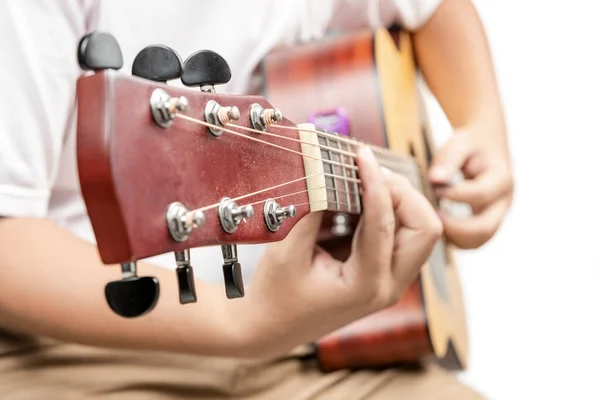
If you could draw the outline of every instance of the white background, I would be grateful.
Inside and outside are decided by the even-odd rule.
[[[487,31],[495,64],[507,119],[516,181],[515,198],[512,209],[499,233],[489,244],[475,251],[461,252],[459,258],[470,332],[471,362],[469,370],[461,375],[462,380],[480,390],[492,399],[600,399],[600,330],[598,326],[600,310],[600,220],[598,188],[600,184],[600,78],[600,4],[594,0],[547,1],[537,0],[474,0]],[[433,124],[442,135],[450,130],[442,116],[435,114]]]

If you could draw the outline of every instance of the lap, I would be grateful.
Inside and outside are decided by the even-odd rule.
[[[291,356],[275,360],[246,360],[99,349],[72,344],[59,344],[32,351],[0,356],[0,392],[12,399],[28,400],[41,398],[122,400],[185,399],[303,400],[314,399],[324,400],[383,399],[484,399],[481,395],[459,382],[451,373],[434,366],[419,370],[390,369],[379,371],[340,371],[326,374],[319,371],[312,360]]]

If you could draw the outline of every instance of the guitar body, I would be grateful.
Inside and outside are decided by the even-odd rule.
[[[417,86],[416,65],[414,61],[410,36],[403,32],[392,32],[382,29],[375,32],[367,31],[357,34],[338,36],[292,48],[278,49],[267,56],[259,68],[262,85],[258,90],[274,105],[285,111],[288,118],[299,121],[308,120],[322,127],[349,128],[346,133],[352,138],[414,157],[422,173],[423,192],[436,204],[436,200],[426,182],[425,176],[431,157],[432,142]],[[429,261],[425,264],[419,277],[396,305],[350,324],[320,339],[315,345],[322,370],[329,371],[348,368],[384,367],[397,364],[419,363],[431,358],[450,369],[465,369],[467,361],[467,336],[460,285],[450,247],[441,240]],[[345,259],[349,254],[353,230],[358,218],[326,212],[319,244],[340,259]],[[344,226],[339,226],[339,220],[344,221]]]

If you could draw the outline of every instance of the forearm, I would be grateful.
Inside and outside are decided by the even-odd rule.
[[[463,127],[484,118],[492,122],[499,128],[498,133],[503,136],[504,130],[503,113],[486,35],[476,9],[470,0],[444,0],[428,22],[414,35],[415,51],[420,68],[427,83],[453,127]]]
[[[95,246],[81,240],[50,222],[44,220],[0,218],[0,321],[0,325],[16,331],[95,346],[195,353],[211,355],[243,355],[251,351],[252,339],[245,335],[244,327],[235,323],[236,316],[245,314],[245,299],[232,301],[225,298],[223,286],[196,282],[198,303],[179,305],[175,272],[138,262],[138,274],[156,276],[160,283],[160,298],[154,310],[146,316],[130,319],[119,317],[109,309],[104,296],[104,286],[108,281],[120,279],[120,268],[101,264]]]

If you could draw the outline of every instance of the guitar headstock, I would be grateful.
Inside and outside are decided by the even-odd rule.
[[[204,246],[223,245],[227,297],[243,297],[243,287],[235,245],[267,243],[282,240],[302,217],[310,212],[305,169],[301,142],[286,139],[300,137],[296,130],[271,127],[272,135],[260,134],[267,124],[295,127],[262,97],[220,94],[215,91],[215,85],[226,83],[232,77],[227,64],[216,52],[198,51],[183,61],[175,51],[165,46],[149,46],[140,52],[133,63],[133,76],[117,71],[123,65],[118,43],[109,34],[91,33],[80,42],[79,61],[82,67],[93,72],[80,78],[77,87],[78,108],[77,157],[81,188],[102,260],[107,264],[121,264],[124,280],[107,284],[106,294],[110,307],[121,316],[131,317],[141,315],[153,308],[158,296],[158,282],[153,278],[137,278],[135,270],[136,260],[174,251],[182,304],[195,301],[192,270],[189,264],[189,249]],[[181,79],[186,88],[169,84],[172,79]]]

